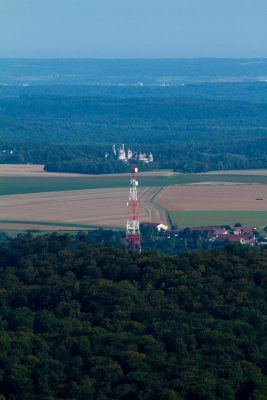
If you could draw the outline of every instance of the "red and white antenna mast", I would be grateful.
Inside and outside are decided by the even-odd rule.
[[[131,248],[135,252],[141,252],[140,228],[140,223],[138,215],[138,209],[137,188],[138,184],[137,175],[138,170],[135,163],[131,163],[131,179],[130,184],[129,199],[127,204],[128,208],[128,217],[126,225],[126,229],[125,248],[127,249]]]

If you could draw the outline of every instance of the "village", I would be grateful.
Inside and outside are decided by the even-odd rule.
[[[178,229],[174,227],[171,228],[165,224],[159,223],[144,223],[143,225],[144,229],[149,228],[154,231],[154,236],[158,235],[166,240],[173,239],[177,241],[182,240],[186,237],[191,238],[197,234],[209,241],[219,245],[229,243],[235,243],[243,245],[249,245],[253,246],[258,245],[267,245],[267,232],[265,237],[261,236],[255,227],[243,226],[238,223],[233,226],[195,226]]]

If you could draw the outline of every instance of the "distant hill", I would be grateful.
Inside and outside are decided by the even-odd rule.
[[[48,85],[53,84],[77,84],[124,85],[177,85],[196,82],[209,82],[259,80],[267,79],[267,59],[214,59],[201,58],[197,59],[127,59],[123,60],[111,59],[0,59],[0,84],[21,84],[25,85],[29,84],[33,85],[40,84]]]
[[[51,171],[102,173],[121,172],[121,163],[114,164],[112,158],[105,160],[104,155],[111,152],[112,143],[124,143],[138,151],[153,152],[155,162],[151,168],[163,168],[193,172],[222,169],[267,168],[267,115],[266,111],[267,95],[267,59],[171,59],[149,60],[104,60],[82,59],[53,60],[23,59],[1,59],[0,65],[0,163],[42,163]]]

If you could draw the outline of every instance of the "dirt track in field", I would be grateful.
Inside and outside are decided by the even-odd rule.
[[[172,186],[163,188],[154,200],[156,204],[170,211],[188,210],[234,210],[245,211],[249,210],[254,211],[267,211],[267,185],[220,185],[216,186],[206,185],[198,185],[196,186]]]
[[[54,223],[54,227],[48,226],[42,228],[47,230],[54,229],[59,229],[56,223],[87,225],[94,225],[116,227],[124,227],[127,219],[127,211],[128,189],[118,188],[114,189],[95,189],[75,191],[55,192],[38,193],[6,196],[0,197],[0,220],[9,222],[0,222],[0,228],[9,227],[11,223],[19,225],[20,220],[28,223],[23,225],[23,229],[32,229],[32,222],[39,222],[33,228],[38,229],[42,226],[42,222]],[[151,202],[160,189],[151,187],[139,188],[139,214],[141,222],[161,222],[166,223],[166,213],[159,207]],[[66,230],[66,226],[61,228]]]

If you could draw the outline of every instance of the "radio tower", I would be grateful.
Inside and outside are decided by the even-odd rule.
[[[128,217],[126,225],[126,229],[125,248],[127,249],[131,248],[133,252],[141,252],[140,228],[139,226],[140,224],[138,214],[137,186],[138,186],[137,174],[138,170],[135,163],[131,163],[131,179],[130,184],[129,199],[127,204],[128,210]]]

